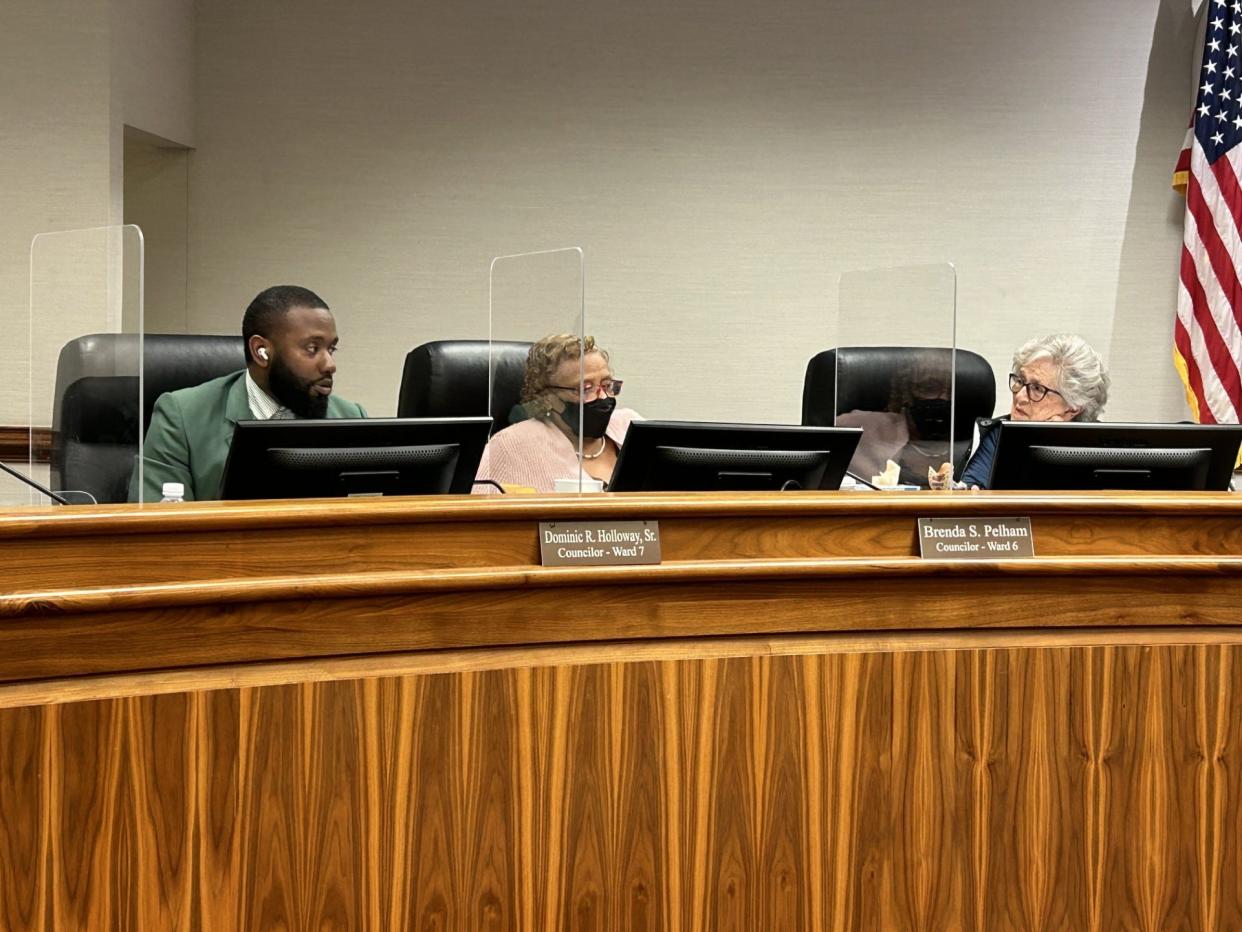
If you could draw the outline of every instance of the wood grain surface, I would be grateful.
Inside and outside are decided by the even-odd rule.
[[[538,564],[537,522],[602,518],[659,520],[665,562],[898,559],[918,556],[914,522],[919,516],[1030,516],[1038,557],[1235,557],[1242,554],[1242,496],[1204,493],[1175,496],[1152,494],[1029,496],[993,493],[869,496],[856,493],[770,493],[765,496],[646,494],[586,497],[422,498],[388,500],[248,503],[188,503],[177,506],[107,506],[18,510],[0,514],[0,561],[6,568],[0,594],[53,593],[94,589],[380,573],[525,567]]]
[[[0,514],[0,681],[226,663],[434,649],[709,635],[1013,626],[1229,625],[1238,623],[1236,588],[1242,561],[1242,496],[1137,494],[1034,496],[1005,495],[793,493],[786,495],[659,495],[401,499],[355,502],[190,503],[184,506],[29,509]],[[537,521],[606,518],[660,520],[665,563],[657,567],[544,568],[537,565]],[[1038,559],[952,565],[916,559],[915,521],[928,513],[1031,517]],[[586,597],[615,620],[607,625],[560,610],[563,602]],[[1013,602],[1036,598],[1041,606],[1038,620],[1013,613]]]
[[[13,464],[26,463],[46,464],[50,462],[50,458],[53,434],[50,428],[31,428],[20,426],[0,426],[0,462]]]
[[[7,929],[880,930],[1228,930],[1242,928],[1242,863],[1239,859],[1242,667],[1238,644],[855,652],[606,663],[377,677],[109,699],[0,710],[0,926]]]
[[[1242,930],[1242,655],[1242,495],[878,496],[810,493],[790,495],[540,497],[38,509],[0,515],[0,930],[480,930]],[[665,563],[657,567],[543,568],[537,565],[538,520],[659,519]],[[1030,516],[1037,559],[949,565],[915,558],[917,516]]]
[[[416,594],[348,596],[248,603],[71,614],[52,613],[0,619],[0,682],[214,665],[434,650],[712,636],[838,632],[896,632],[1041,626],[1074,630],[1144,626],[1197,628],[1242,626],[1239,576],[1225,573],[1180,573],[1160,565],[1134,575],[960,575],[951,574],[815,578],[669,580],[662,584],[538,588],[525,586]]]

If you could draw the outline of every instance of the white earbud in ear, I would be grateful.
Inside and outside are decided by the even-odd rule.
[[[265,361],[269,360],[268,359],[268,353],[266,349],[261,347],[257,352],[259,357]]]

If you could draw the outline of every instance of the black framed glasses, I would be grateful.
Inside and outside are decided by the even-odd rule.
[[[615,397],[620,394],[623,384],[623,380],[606,379],[598,385],[589,382],[581,386],[581,398],[586,399],[596,399],[601,393],[608,397]],[[550,388],[562,391],[579,393],[579,386],[563,386],[551,385]]]
[[[1057,395],[1064,400],[1064,395],[1058,391],[1034,382],[1027,382],[1017,373],[1009,373],[1009,386],[1012,394],[1017,395],[1025,388],[1030,402],[1037,403],[1043,400],[1049,393]]]

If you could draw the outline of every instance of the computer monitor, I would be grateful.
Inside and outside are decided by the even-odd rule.
[[[1242,425],[1045,422],[1003,421],[995,428],[1000,431],[988,488],[999,490],[1164,490],[1168,491],[1227,490],[1242,440]]]
[[[225,468],[222,492],[223,499],[248,499],[470,493],[487,440],[491,417],[431,419],[325,419],[242,421],[237,423]]]
[[[609,485],[609,491],[683,491],[817,489],[838,489],[861,436],[862,428],[845,428],[663,421],[636,421],[631,423]]]

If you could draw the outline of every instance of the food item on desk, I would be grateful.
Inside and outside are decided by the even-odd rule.
[[[885,470],[880,474],[872,477],[871,481],[875,485],[881,487],[892,487],[898,484],[900,476],[900,466],[892,460],[887,460]]]

